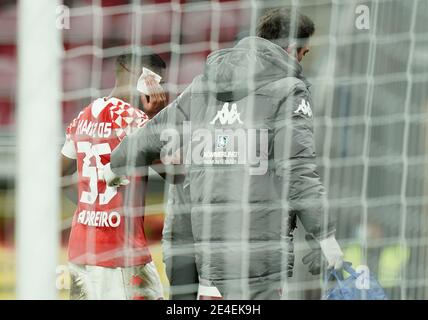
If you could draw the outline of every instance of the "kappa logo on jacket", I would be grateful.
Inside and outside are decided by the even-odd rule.
[[[310,117],[312,117],[312,110],[311,110],[309,102],[306,102],[305,98],[304,100],[303,98],[299,106],[298,105],[298,109],[293,112],[296,114],[301,113]]]
[[[230,106],[230,110],[229,107],[229,103],[225,103],[222,109],[218,111],[216,116],[215,117],[210,123],[211,124],[215,124],[218,119],[222,125],[228,124],[230,125],[238,121],[239,124],[243,124],[243,123],[240,118],[240,113],[238,113],[236,103],[234,103]]]

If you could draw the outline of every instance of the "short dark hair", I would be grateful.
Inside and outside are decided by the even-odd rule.
[[[163,69],[166,69],[166,63],[158,54],[154,53],[151,49],[146,47],[142,51],[142,53],[134,53],[122,54],[116,58],[116,75],[123,71],[123,69],[130,71],[132,67],[139,59],[141,67],[145,66],[146,67],[151,69],[155,72],[158,72]]]
[[[313,21],[307,16],[294,9],[286,8],[276,8],[269,10],[262,16],[259,19],[256,32],[258,37],[267,39],[279,45],[284,48],[288,47],[292,41],[297,41],[298,45],[296,46],[299,48],[304,46],[315,31],[315,27]],[[294,22],[295,26],[290,25]]]

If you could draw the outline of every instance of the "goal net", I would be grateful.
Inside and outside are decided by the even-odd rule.
[[[207,56],[213,51],[232,47],[241,39],[255,34],[257,19],[268,9],[283,6],[294,6],[314,21],[316,31],[310,42],[310,51],[302,61],[304,73],[311,83],[318,170],[327,193],[327,213],[337,217],[337,237],[347,260],[355,267],[367,266],[370,273],[374,274],[391,299],[428,299],[428,219],[427,177],[428,171],[426,113],[428,109],[428,40],[426,22],[428,15],[428,1],[374,0],[363,1],[315,0],[168,1],[164,0],[69,0],[56,8],[63,41],[61,109],[64,129],[84,107],[97,98],[108,96],[115,84],[114,65],[116,56],[133,52],[141,46],[149,46],[165,60],[168,68],[164,86],[170,103],[184,91],[196,76],[202,73]],[[15,185],[21,182],[9,172],[15,169],[17,121],[16,117],[15,88],[20,80],[17,76],[16,31],[13,27],[18,18],[16,1],[5,1],[0,7],[0,64],[2,68],[0,86],[0,171],[2,180],[0,194],[0,297],[15,297],[14,265],[9,262],[15,253],[13,225],[16,211],[13,202]],[[170,291],[162,256],[167,250],[192,256],[193,249],[190,245],[175,246],[168,243],[162,248],[161,243],[163,223],[171,201],[170,188],[156,173],[150,171],[145,210],[145,228],[151,252],[162,280],[167,297]],[[293,276],[285,281],[286,299],[320,299],[325,289],[323,275],[312,276],[301,260],[310,251],[303,227],[299,221],[294,240],[295,260]],[[59,297],[68,298],[68,274],[60,267],[66,264],[66,248],[75,205],[66,198],[67,187],[77,182],[75,175],[62,179],[60,235],[60,258],[52,256],[59,267],[57,277]],[[249,198],[248,186],[243,182],[243,198]],[[23,41],[36,41],[31,35],[21,35]],[[34,90],[44,85],[41,79],[34,83]],[[176,290],[193,290],[191,286],[183,285]],[[201,186],[205,190],[210,190],[210,186]],[[59,135],[58,142],[65,136]]]

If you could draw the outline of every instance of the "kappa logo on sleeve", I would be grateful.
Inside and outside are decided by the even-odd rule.
[[[308,102],[304,99],[302,99],[302,100],[298,107],[294,112],[296,114],[300,113],[307,116],[312,117],[312,110],[311,110],[309,102]]]
[[[218,119],[222,125],[228,124],[230,125],[238,121],[239,124],[243,124],[243,123],[240,118],[240,113],[238,113],[236,103],[234,103],[230,106],[230,110],[229,107],[229,103],[225,103],[222,109],[218,111],[216,116],[215,117],[210,123],[211,124],[215,124]]]

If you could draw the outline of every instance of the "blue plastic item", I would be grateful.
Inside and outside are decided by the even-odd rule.
[[[384,290],[371,272],[370,273],[369,278],[364,280],[370,282],[365,287],[369,289],[358,288],[357,282],[361,283],[361,279],[358,279],[364,272],[358,273],[351,267],[351,263],[345,262],[342,268],[349,274],[348,278],[344,279],[343,274],[334,270],[327,271],[326,284],[332,275],[337,280],[336,285],[325,292],[323,300],[388,300]]]

